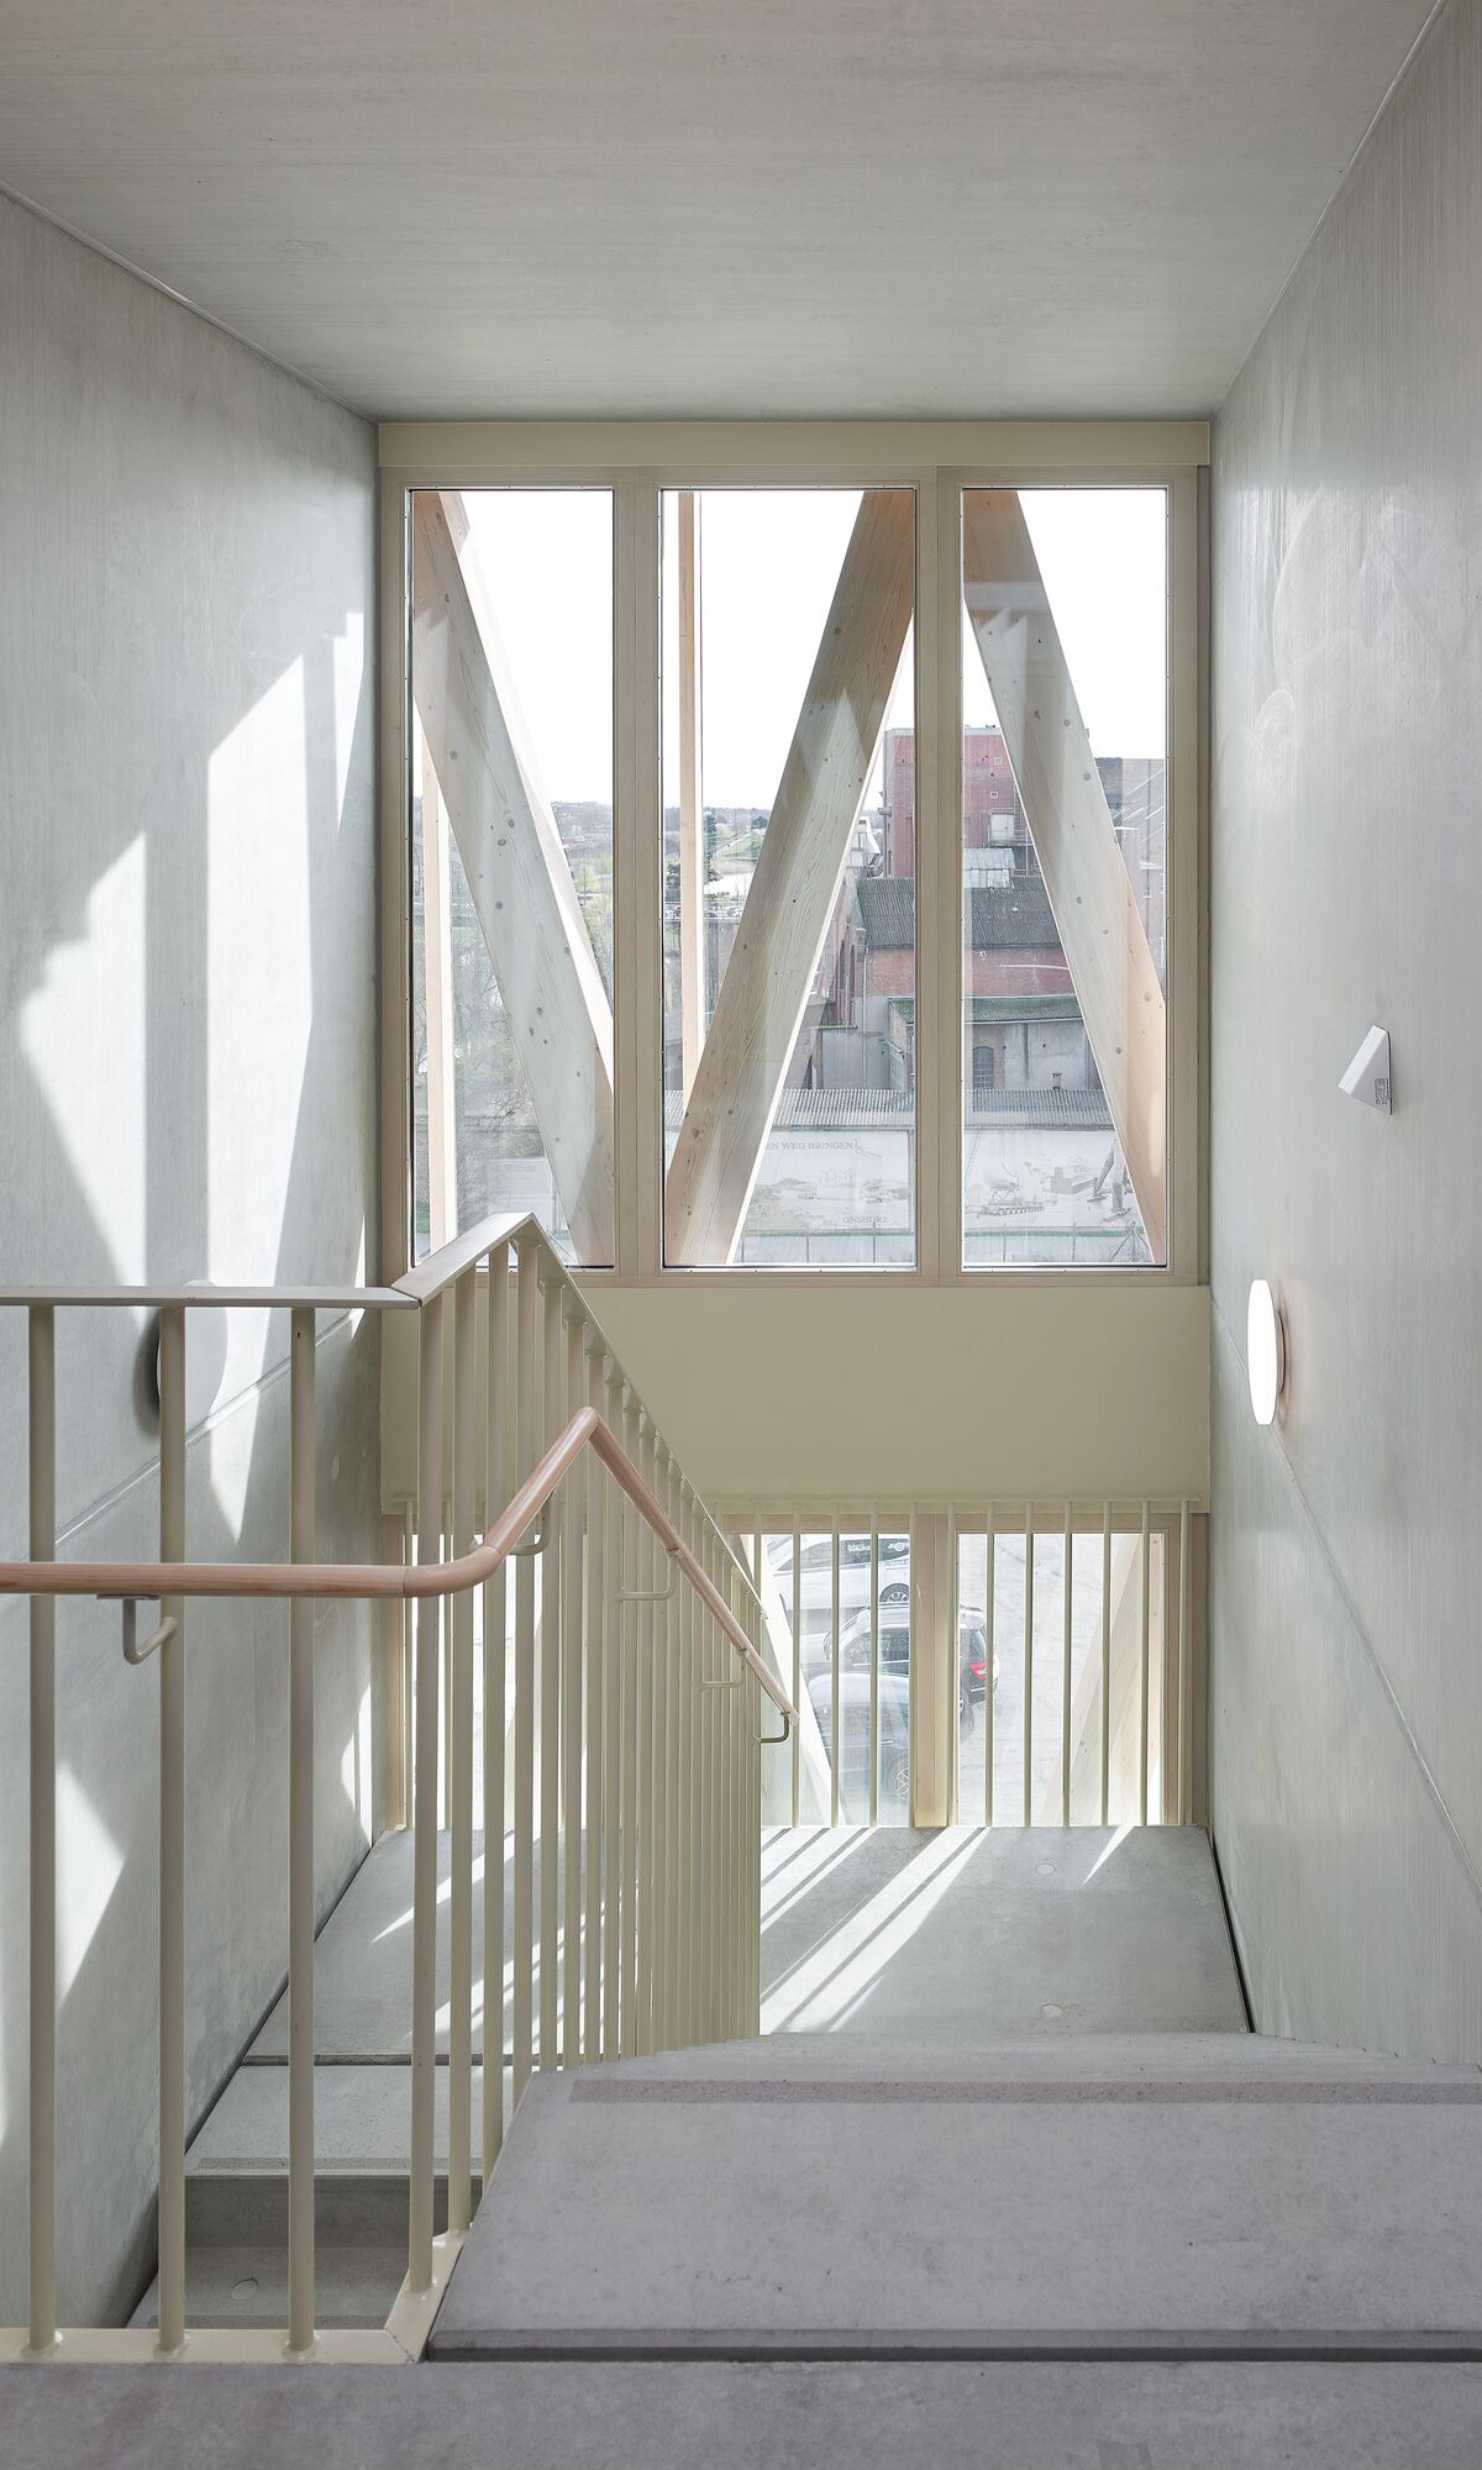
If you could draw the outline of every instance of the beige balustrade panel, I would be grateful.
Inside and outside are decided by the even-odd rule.
[[[1164,998],[1018,493],[1009,489],[967,489],[963,495],[963,577],[966,606],[1100,1079],[1128,1167],[1152,1259],[1166,1260],[1167,1047]]]
[[[733,1256],[776,1113],[844,873],[850,839],[870,773],[911,620],[913,603],[915,499],[910,490],[869,490],[863,494],[692,1086],[666,1181],[665,1252],[671,1264],[726,1264]]]
[[[613,1261],[615,1216],[612,1016],[557,826],[528,745],[492,610],[483,591],[460,500],[453,494],[421,489],[412,495],[413,688],[417,711],[514,1036],[541,1135],[579,1259],[597,1264]]]

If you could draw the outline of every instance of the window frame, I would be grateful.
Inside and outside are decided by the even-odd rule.
[[[381,1275],[406,1268],[411,1238],[411,931],[408,836],[411,729],[410,493],[416,488],[606,488],[612,492],[614,531],[614,1072],[617,1216],[614,1266],[578,1269],[590,1286],[728,1286],[741,1279],[791,1285],[976,1287],[983,1279],[1124,1290],[1130,1280],[1190,1285],[1200,1280],[1205,1152],[1201,847],[1205,750],[1205,482],[1210,440],[1205,422],[1016,423],[389,423],[380,430]],[[917,842],[916,1246],[912,1265],[670,1267],[663,1259],[661,508],[666,490],[909,487],[916,501],[915,693]],[[1167,769],[1168,1086],[1166,1264],[987,1263],[967,1268],[963,1256],[963,808],[960,633],[961,492],[969,487],[1162,487],[1168,494],[1169,727]]]

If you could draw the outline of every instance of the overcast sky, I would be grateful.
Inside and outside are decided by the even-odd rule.
[[[774,795],[859,500],[855,491],[707,491],[702,504],[703,796],[707,804],[768,807]],[[485,491],[466,495],[473,534],[548,795],[557,800],[611,801],[611,500],[601,491]],[[1159,490],[1024,491],[1025,512],[1093,746],[1098,753],[1161,756],[1165,739],[1166,503]],[[981,664],[964,627],[964,713],[971,726],[994,716]],[[909,643],[886,725],[910,724],[912,699]],[[672,523],[665,560],[665,658],[675,657]],[[677,738],[672,710],[666,714],[666,801],[674,803]]]

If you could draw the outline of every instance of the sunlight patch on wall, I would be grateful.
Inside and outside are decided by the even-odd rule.
[[[351,762],[365,679],[364,637],[366,628],[362,612],[347,612],[344,629],[332,641],[336,788],[335,811],[336,829],[343,822]]]
[[[373,1779],[374,1775],[371,1694],[368,1686],[362,1691],[355,1723],[342,1754],[340,1773],[346,1799],[357,1815],[363,1833],[369,1841],[373,1825]]]
[[[123,1855],[70,1766],[63,1763],[57,1773],[57,1949],[59,1998],[65,1998],[76,1980],[122,1874]]]
[[[208,781],[208,1204],[209,1274],[213,1280],[269,1283],[282,1273],[281,1253],[312,1019],[312,984],[305,686],[303,660],[297,660],[224,739],[210,759]],[[232,1315],[229,1357],[221,1394],[230,1395],[260,1375],[268,1339],[268,1315]]]
[[[19,1041],[49,1106],[60,1142],[121,1283],[141,1283],[145,1276],[146,1178],[147,1159],[145,942],[146,844],[141,833],[98,881],[88,900],[85,931],[77,940],[61,944],[48,957],[45,979],[20,1006]]]

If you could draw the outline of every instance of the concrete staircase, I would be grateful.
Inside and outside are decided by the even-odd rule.
[[[1006,2036],[1052,2045],[1091,2031],[1244,2031],[1244,2012],[1208,1843],[1201,1830],[804,1831],[768,1835],[763,1877],[763,2026],[766,2034],[917,2035],[928,2018],[938,2046],[973,2048]],[[316,1966],[317,2316],[327,2328],[383,2324],[405,2271],[410,2111],[411,1838],[396,1832],[381,1838],[321,1931]],[[203,2327],[279,2325],[286,2315],[287,2010],[279,2001],[192,2144],[187,2175],[187,2319]],[[475,2022],[474,2151],[481,2146],[483,2015]],[[447,1996],[449,1900],[440,1902],[439,1996]],[[475,1862],[474,1945],[482,1945],[482,1843]],[[446,2077],[439,2079],[438,2155],[446,2166]],[[156,2320],[152,2286],[133,2320]],[[506,1881],[506,1945],[513,1943],[512,1887]]]
[[[932,2362],[946,2359],[1209,2360],[1482,2357],[1482,2070],[1433,2068],[1239,2035],[1146,2035],[963,2047],[855,2034],[786,2037],[677,2053],[532,2085],[437,2318],[433,2360],[660,2360]]]
[[[918,2461],[1004,2470],[1255,2470],[1298,2460],[1314,2470],[1475,2470],[1482,2448],[1482,2073],[1261,2040],[1247,2033],[1215,1877],[1202,1836],[780,1837],[768,1847],[764,2038],[535,2080],[521,2108],[419,2368],[16,2371],[0,2385],[0,2457],[45,2469],[98,2456],[113,2470],[258,2470],[263,2463],[388,2470],[425,2457],[510,2470],[893,2470]],[[326,2321],[377,2321],[402,2268],[407,2063],[390,1997],[405,1850],[389,1839],[326,1930],[321,2011],[321,2287]],[[283,2064],[273,2018],[191,2154],[192,2312],[281,2319]]]

